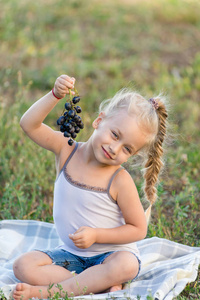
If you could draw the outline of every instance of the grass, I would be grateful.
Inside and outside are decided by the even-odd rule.
[[[166,146],[166,167],[160,179],[159,198],[153,209],[151,224],[149,226],[148,237],[157,236],[192,246],[200,246],[199,226],[200,186],[199,179],[200,161],[199,157],[200,137],[200,111],[199,107],[200,91],[200,2],[195,0],[127,1],[123,2],[110,0],[105,2],[95,1],[60,0],[33,1],[12,0],[7,2],[0,0],[1,7],[0,24],[0,49],[1,53],[0,70],[0,129],[1,133],[0,182],[0,192],[1,204],[0,219],[31,219],[52,222],[52,203],[53,185],[55,177],[54,158],[51,153],[41,149],[26,137],[19,126],[20,117],[33,102],[52,88],[55,78],[61,74],[66,73],[76,77],[77,86],[82,98],[83,117],[86,129],[81,132],[79,139],[86,140],[91,132],[91,123],[97,112],[98,105],[102,100],[111,96],[123,86],[132,86],[149,98],[161,91],[169,97],[171,105],[171,118],[173,142]],[[177,300],[190,299],[198,299],[200,282],[199,275],[194,283],[188,284]],[[60,103],[45,120],[49,125],[56,128],[55,121],[63,109],[63,103]],[[132,174],[140,193],[142,185],[140,171],[131,169],[130,163],[127,167]]]

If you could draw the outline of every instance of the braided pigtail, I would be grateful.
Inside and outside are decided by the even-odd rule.
[[[166,134],[167,120],[168,114],[165,105],[165,99],[160,96],[147,100],[139,94],[126,88],[121,90],[111,99],[105,100],[100,106],[100,112],[103,110],[107,117],[111,117],[113,115],[119,114],[122,109],[126,109],[129,114],[137,117],[137,121],[138,125],[143,130],[147,137],[147,141],[145,146],[138,150],[138,155],[145,159],[145,165],[143,170],[144,182],[144,191],[146,199],[150,202],[150,206],[146,211],[146,217],[148,222],[150,217],[152,204],[156,201],[157,196],[157,192],[156,185],[158,181],[159,174],[163,165],[162,157],[163,153],[163,144]]]
[[[158,119],[158,130],[157,134],[154,139],[150,144],[148,149],[147,160],[145,164],[144,175],[145,182],[144,191],[147,199],[150,203],[150,205],[146,212],[147,221],[149,222],[151,212],[151,208],[152,204],[156,201],[157,197],[157,190],[156,185],[158,181],[159,174],[163,166],[162,155],[163,157],[163,144],[166,134],[166,120],[168,116],[165,105],[162,103],[160,98],[155,98],[149,100],[152,106],[156,111]]]

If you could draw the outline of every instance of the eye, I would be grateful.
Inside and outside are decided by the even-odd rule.
[[[132,153],[131,149],[128,147],[124,147],[125,151],[129,153],[130,155]]]
[[[111,131],[114,138],[117,139],[118,139],[118,134],[116,132],[112,131]]]

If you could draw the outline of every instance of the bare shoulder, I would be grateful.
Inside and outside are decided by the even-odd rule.
[[[122,189],[120,188],[130,186],[135,187],[135,183],[134,183],[133,179],[129,173],[129,172],[124,169],[123,169],[115,176],[113,184],[114,183],[118,189]]]
[[[113,198],[118,201],[119,199],[120,198],[124,196],[122,195],[127,195],[128,193],[135,194],[136,196],[138,195],[136,186],[130,174],[124,169],[122,169],[115,177],[112,183],[111,187],[110,192]]]

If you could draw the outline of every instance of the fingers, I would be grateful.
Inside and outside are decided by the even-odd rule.
[[[74,240],[74,234],[70,234],[68,235],[71,240]]]
[[[58,77],[58,79],[60,83],[61,84],[67,88],[73,89],[74,88],[75,78],[71,77],[70,77],[67,75],[60,75],[62,76]]]
[[[74,245],[79,248],[86,248],[85,245],[85,241],[83,231],[84,231],[84,227],[80,227],[74,234],[69,234],[69,238],[73,241]]]
[[[79,248],[84,248],[83,243],[83,242],[82,238],[80,234],[69,234],[69,238],[73,241],[74,245]]]
[[[57,96],[57,97],[62,98],[67,94],[69,94],[69,90],[74,89],[75,78],[74,77],[70,77],[67,75],[61,75],[56,79],[54,87],[54,91]],[[75,94],[75,92],[73,91],[70,92],[73,94]]]
[[[90,247],[94,242],[95,244],[95,229],[86,226],[82,226],[73,234],[69,234],[69,237],[73,242],[76,247],[83,249]]]
[[[65,74],[63,74],[57,78],[61,78],[72,83],[72,85],[75,81],[75,78],[73,77],[71,77]]]
[[[78,234],[77,232],[74,234],[69,234],[69,238],[75,242],[75,241],[79,240],[82,236],[83,235],[79,232]]]
[[[73,77],[71,77],[65,74],[60,75],[58,78],[61,78],[67,81],[70,81],[72,84],[75,78]]]
[[[80,233],[81,232],[85,229],[87,228],[85,226],[81,226],[74,234]]]

